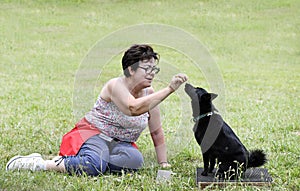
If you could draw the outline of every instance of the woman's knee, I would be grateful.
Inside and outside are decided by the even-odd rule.
[[[119,148],[117,152],[114,152],[110,159],[110,164],[114,166],[118,166],[118,167],[131,169],[136,170],[142,167],[144,162],[144,160],[143,156],[139,150],[135,148],[131,147],[124,147],[121,149]]]
[[[112,156],[112,159],[108,165],[110,173],[119,173],[123,171],[126,172],[135,172],[139,170],[143,165],[144,161],[143,156],[140,154],[134,154],[134,156],[131,152],[131,155],[118,155]]]
[[[144,163],[144,159],[142,153],[137,150],[139,152],[134,153],[131,158],[131,160],[133,160],[136,165],[136,169],[138,169],[142,167]]]

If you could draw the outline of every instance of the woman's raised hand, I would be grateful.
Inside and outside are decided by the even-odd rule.
[[[169,85],[170,88],[174,90],[172,91],[176,91],[180,86],[181,85],[188,80],[188,78],[186,74],[178,73],[180,74],[177,74],[173,76],[171,81]]]

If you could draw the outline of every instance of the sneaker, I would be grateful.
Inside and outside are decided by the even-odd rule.
[[[19,156],[19,155],[14,157],[9,160],[6,166],[6,171],[19,170],[24,170],[39,171],[45,169],[45,162],[40,154],[36,153],[31,154],[26,156]]]

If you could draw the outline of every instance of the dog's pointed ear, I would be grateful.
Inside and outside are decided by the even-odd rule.
[[[211,93],[210,92],[211,100],[214,100],[218,95],[219,94]]]

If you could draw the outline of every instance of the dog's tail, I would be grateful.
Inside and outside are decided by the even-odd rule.
[[[253,150],[249,152],[248,168],[251,167],[257,167],[261,166],[267,162],[266,154],[265,154],[263,150]]]

